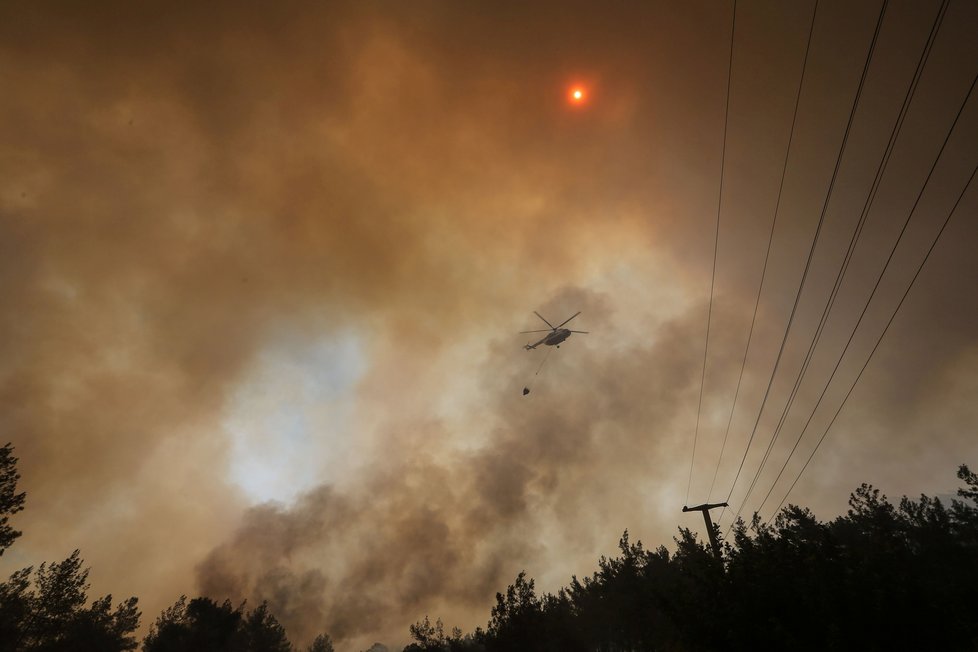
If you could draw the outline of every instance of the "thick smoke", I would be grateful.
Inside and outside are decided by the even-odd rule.
[[[392,6],[281,3],[273,7],[35,3],[0,7],[0,437],[16,445],[29,505],[15,525],[26,533],[3,559],[3,570],[65,555],[78,545],[93,568],[94,591],[139,595],[148,619],[184,592],[269,600],[298,641],[323,630],[353,646],[404,637],[408,623],[428,613],[467,627],[483,623],[493,595],[524,568],[550,588],[590,569],[626,526],[649,542],[668,541],[685,495],[708,306],[729,24],[715,6],[667,3],[613,12],[589,3],[495,7],[491,14],[462,5],[418,3]],[[870,479],[894,493],[945,488],[952,465],[973,457],[977,314],[973,300],[975,195],[970,193],[812,471],[798,487],[798,500],[836,510],[853,484]],[[807,8],[773,3],[744,7],[739,17],[713,323],[691,500],[706,499],[737,377],[774,204],[808,16]],[[824,2],[747,375],[717,486],[727,489],[759,405],[812,236],[876,9]],[[331,457],[327,472],[293,503],[253,505],[229,473],[236,445],[227,414],[269,351],[301,352],[343,337],[356,343],[365,367],[342,398],[350,413],[348,442],[324,427],[305,455]],[[953,6],[908,121],[825,346],[839,348],[973,72],[959,62],[977,60],[973,7]],[[893,8],[839,187],[834,195],[794,333],[808,337],[842,254],[930,17],[928,6]],[[968,171],[978,122],[971,105],[901,250],[882,296],[891,306]],[[557,320],[582,309],[577,334],[533,376],[542,351],[526,354],[515,331],[534,328],[533,308]],[[572,80],[590,85],[594,104],[571,112],[559,100]],[[796,371],[805,348],[792,339],[783,366]],[[287,433],[268,431],[268,448],[293,446]],[[791,381],[778,380],[771,398],[777,411]],[[761,442],[777,418],[764,414]],[[805,386],[801,395],[810,405],[818,387]],[[887,312],[870,315],[877,333]]]
[[[647,345],[607,352],[574,340],[555,352],[534,394],[523,401],[518,391],[523,379],[515,366],[512,342],[497,341],[480,373],[485,408],[463,433],[437,422],[395,422],[385,436],[396,459],[370,469],[349,487],[323,486],[305,495],[289,508],[271,505],[252,508],[234,539],[216,549],[198,569],[202,589],[209,594],[267,599],[289,628],[307,638],[324,628],[339,640],[404,636],[404,624],[439,608],[476,626],[467,614],[485,612],[488,598],[527,565],[542,566],[552,550],[612,538],[623,522],[640,522],[648,492],[679,483],[684,469],[662,473],[686,449],[685,407],[695,394],[694,359],[701,315],[697,309],[694,319],[671,321]],[[559,302],[584,308],[590,328],[610,328],[612,321],[601,317],[602,298],[571,292],[576,299]],[[475,450],[458,450],[451,441],[471,438],[475,432],[485,437]],[[603,507],[610,500],[619,507],[611,518]]]

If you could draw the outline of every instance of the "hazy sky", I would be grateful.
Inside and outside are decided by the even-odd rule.
[[[524,569],[547,591],[593,569],[626,529],[649,545],[668,544],[679,525],[703,532],[699,514],[684,514],[709,308],[733,6],[724,2],[601,3],[74,3],[6,2],[0,8],[0,437],[16,446],[28,508],[13,521],[25,534],[1,559],[0,572],[65,556],[77,546],[92,569],[93,592],[139,596],[146,626],[182,593],[268,601],[297,644],[327,630],[344,650],[406,642],[408,625],[428,614],[467,629],[485,624],[494,595]],[[744,352],[775,208],[813,4],[742,0],[737,6],[715,292],[690,503],[726,498],[755,422],[815,233],[879,12],[876,2],[820,1],[760,307],[727,447],[710,493]],[[865,480],[891,495],[949,492],[958,463],[978,464],[978,255],[978,187],[970,187],[872,361],[791,497],[826,519],[843,511],[849,491]],[[978,3],[951,0],[823,336],[746,512],[757,508],[808,418],[978,71]],[[739,504],[771,438],[840,266],[940,3],[893,1],[888,7],[783,357],[732,501]],[[846,358],[772,497],[780,501],[841,401],[978,160],[978,97],[965,107]],[[544,350],[525,352],[522,331],[541,327],[532,310],[582,330],[540,365]],[[567,103],[573,84],[587,89],[586,103]]]

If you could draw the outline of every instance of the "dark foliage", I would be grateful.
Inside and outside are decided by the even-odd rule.
[[[59,563],[41,564],[37,569],[27,568],[15,572],[6,582],[0,583],[0,650],[42,652],[110,652],[136,649],[137,643],[133,633],[138,626],[140,614],[135,597],[122,602],[113,609],[111,595],[94,600],[87,608],[88,570],[83,569],[79,551],[75,550],[70,557]]]
[[[17,483],[20,477],[16,470],[17,458],[12,455],[12,445],[9,443],[0,448],[0,555],[22,534],[8,525],[9,516],[22,510],[25,500],[25,493],[16,493]]]
[[[35,572],[31,567],[14,572],[8,581],[0,583],[0,652],[119,652],[137,649],[137,642],[133,634],[139,625],[140,614],[134,596],[113,608],[111,595],[96,599],[86,608],[89,569],[83,569],[79,551],[75,550],[69,558],[59,563],[41,564]],[[220,605],[207,598],[196,598],[189,602],[183,597],[160,615],[144,642],[143,649],[152,652],[180,651],[223,652],[292,652],[293,647],[288,640],[284,629],[263,603],[250,612],[244,612],[243,607],[233,608],[228,600]],[[25,493],[16,493],[19,476],[11,445],[0,447],[0,554],[21,534],[8,526],[8,516],[24,509]],[[320,634],[307,650],[311,652],[334,652],[329,636]]]
[[[334,652],[334,650],[330,637],[322,633],[321,635],[317,636],[311,646],[307,648],[307,652]]]
[[[0,583],[0,652],[111,652],[133,650],[138,646],[133,634],[138,627],[140,615],[135,597],[131,597],[112,608],[112,596],[108,595],[94,600],[88,605],[88,569],[83,569],[79,550],[75,550],[67,559],[58,563],[42,563],[35,571],[31,566],[14,572],[6,582]],[[16,470],[17,459],[12,454],[12,445],[0,446],[0,554],[22,534],[8,525],[9,516],[22,510],[25,502],[25,492],[17,493],[17,482],[20,477]]]
[[[447,637],[439,620],[433,627],[427,618],[410,629],[415,642],[405,650],[567,650],[622,651],[645,650],[793,649],[798,650],[854,649],[867,650],[902,649],[978,650],[978,476],[963,465],[957,475],[966,485],[949,507],[927,496],[892,504],[877,490],[864,484],[851,495],[847,514],[824,524],[808,510],[792,505],[782,511],[771,524],[738,522],[720,561],[689,530],[681,529],[673,556],[663,547],[650,551],[631,543],[626,530],[619,543],[620,556],[599,559],[598,571],[580,581],[576,577],[555,595],[536,596],[533,581],[521,572],[504,594],[497,594],[487,629],[465,637],[457,630]]]
[[[208,598],[200,597],[188,601],[183,595],[173,606],[165,610],[157,619],[144,641],[143,648],[144,652],[292,652],[292,647],[283,628],[268,610],[266,602],[250,612],[244,612],[244,605],[234,608],[227,599],[220,605]]]

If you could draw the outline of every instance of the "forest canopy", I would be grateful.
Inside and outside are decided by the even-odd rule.
[[[719,561],[691,530],[681,528],[672,553],[664,545],[652,550],[631,542],[627,531],[619,539],[619,556],[598,560],[598,570],[589,577],[573,579],[556,593],[536,594],[534,581],[521,572],[505,592],[497,594],[487,627],[465,636],[456,630],[446,635],[442,623],[427,618],[410,628],[415,641],[407,650],[610,650],[827,649],[978,649],[978,476],[962,465],[957,475],[965,484],[950,505],[924,495],[916,500],[904,497],[895,506],[877,489],[863,483],[850,497],[848,513],[828,522],[819,521],[810,510],[792,505],[781,511],[772,523],[737,521]]]

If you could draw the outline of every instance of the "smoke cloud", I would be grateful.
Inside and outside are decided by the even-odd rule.
[[[816,227],[877,8],[822,3],[746,374],[719,470],[717,464],[744,351],[775,203],[810,13],[806,7],[770,3],[738,8],[714,304],[709,306],[730,23],[714,4],[607,9],[588,4],[476,7],[422,2],[401,6],[282,3],[274,7],[137,5],[107,2],[75,7],[37,2],[0,10],[0,164],[0,436],[16,446],[29,503],[14,525],[26,533],[2,559],[2,571],[83,550],[96,591],[139,595],[146,623],[183,592],[268,602],[297,643],[325,630],[349,650],[405,641],[408,624],[428,614],[468,628],[485,623],[493,596],[525,568],[547,591],[592,568],[625,528],[650,543],[668,542],[677,524],[699,528],[679,512],[683,503],[726,497],[756,418]],[[860,481],[873,481],[891,494],[945,491],[956,463],[973,461],[978,318],[973,295],[976,192],[968,192],[882,347],[792,498],[831,516]],[[773,455],[779,467],[852,327],[973,76],[975,9],[952,5],[813,368]],[[780,371],[744,468],[752,476],[817,322],[936,7],[891,7]],[[970,104],[930,184],[841,377],[851,381],[972,167],[978,116]],[[532,310],[587,331],[548,353],[523,351],[519,332],[540,326]],[[708,314],[712,320],[692,480],[690,470]],[[569,83],[586,84],[593,102],[577,111],[562,101]],[[812,425],[819,435],[848,384],[840,384]]]

